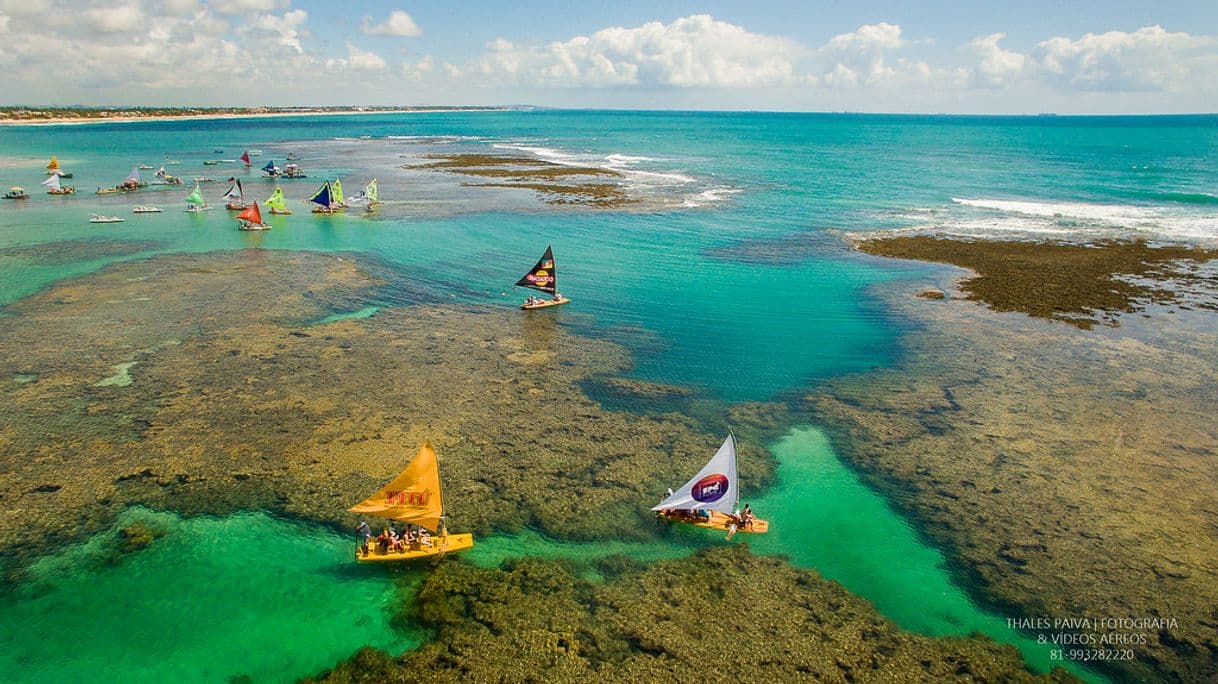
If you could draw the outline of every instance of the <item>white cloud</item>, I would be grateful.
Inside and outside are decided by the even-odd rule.
[[[305,10],[292,10],[280,15],[258,15],[248,26],[248,30],[261,31],[274,36],[278,45],[289,48],[299,54],[304,51],[301,43],[302,31],[301,27],[307,21],[308,15]]]
[[[1089,33],[1076,40],[1063,37],[1055,37],[1038,44],[1033,52],[1040,73],[1050,83],[1063,87],[1086,91],[1152,91],[1175,90],[1196,87],[1198,78],[1213,79],[1218,76],[1213,69],[1213,54],[1203,55],[1200,49],[1215,45],[1214,38],[1179,32],[1171,33],[1156,25],[1141,28],[1133,32],[1112,31],[1101,34]]]
[[[145,16],[141,7],[132,1],[118,6],[99,7],[87,10],[82,15],[86,23],[95,30],[105,33],[125,33],[138,30],[144,26]]]
[[[365,72],[380,71],[386,69],[387,65],[384,59],[372,52],[363,50],[348,42],[347,46],[347,58],[333,58],[326,60],[325,65],[328,70],[335,71],[361,71]]]
[[[509,83],[563,87],[645,86],[704,87],[764,87],[790,82],[794,72],[794,61],[802,51],[798,44],[787,39],[756,34],[706,15],[693,15],[669,23],[651,22],[635,28],[616,27],[542,46],[520,46],[501,38],[488,44],[486,54],[478,61],[475,71],[498,84]]]
[[[410,81],[418,81],[429,75],[434,71],[435,67],[434,58],[430,55],[425,55],[415,62],[407,62],[402,64],[400,69],[402,77]]]
[[[816,52],[823,66],[819,81],[833,88],[859,88],[880,83],[895,78],[898,72],[887,60],[888,53],[911,44],[901,36],[901,27],[896,24],[882,22],[877,24],[865,24],[853,32],[835,35]],[[905,73],[922,73],[930,68],[920,63],[906,62],[906,66],[912,66]]]
[[[0,13],[0,33],[7,33],[8,31],[10,21],[10,17],[6,14]]]
[[[209,7],[220,13],[232,15],[241,15],[259,12],[269,12],[290,6],[290,0],[208,0]]]
[[[966,46],[979,60],[973,71],[972,83],[983,88],[1001,88],[1007,85],[1013,80],[1022,76],[1030,61],[1027,56],[1017,52],[1006,50],[999,46],[999,42],[1006,37],[1004,33],[995,33],[990,35],[974,38]]]
[[[381,24],[373,25],[371,16],[364,16],[363,28],[364,33],[388,35],[403,37],[416,37],[422,35],[422,31],[407,12],[400,10],[394,10]]]

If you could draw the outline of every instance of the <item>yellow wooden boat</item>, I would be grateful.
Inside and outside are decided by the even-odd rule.
[[[729,539],[737,532],[768,533],[769,522],[753,517],[747,506],[743,513],[738,510],[739,505],[736,445],[733,435],[729,434],[718,451],[698,473],[674,493],[671,489],[665,499],[652,508],[661,519],[711,529],[726,531]]]
[[[528,310],[541,309],[565,304],[569,303],[570,299],[563,297],[564,298],[551,300],[539,299],[535,299],[531,302],[527,300],[521,304],[521,309]]]
[[[444,523],[443,506],[437,456],[431,442],[425,442],[404,470],[394,479],[364,501],[351,508],[351,512],[414,525],[431,532],[427,540],[402,543],[399,549],[370,536],[356,550],[355,559],[360,562],[385,562],[406,561],[436,557],[471,548],[474,542],[472,534],[449,534]]]
[[[537,264],[514,285],[534,289],[547,293],[554,297],[550,300],[537,298],[531,295],[519,308],[526,310],[542,309],[567,304],[570,300],[557,292],[557,278],[554,258],[551,245],[547,247]]]

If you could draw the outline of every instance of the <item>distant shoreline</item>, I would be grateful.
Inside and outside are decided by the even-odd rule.
[[[281,110],[253,109],[246,111],[234,109],[221,109],[213,111],[193,109],[178,115],[166,110],[159,110],[144,116],[136,110],[82,110],[81,115],[69,115],[70,110],[50,109],[58,115],[46,117],[14,117],[10,109],[0,116],[0,126],[79,125],[90,124],[222,119],[316,116],[398,114],[523,111],[527,109],[516,107],[453,107],[419,108],[404,107],[386,109],[364,108],[339,109],[321,108],[314,110],[305,110],[294,108]],[[101,117],[101,113],[110,114]]]

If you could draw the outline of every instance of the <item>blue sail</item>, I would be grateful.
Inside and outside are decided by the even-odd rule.
[[[331,193],[329,181],[326,181],[316,194],[309,199],[309,202],[317,204],[322,207],[328,209],[331,204]]]
[[[267,172],[273,172],[276,168],[273,161],[270,161],[261,169]]]

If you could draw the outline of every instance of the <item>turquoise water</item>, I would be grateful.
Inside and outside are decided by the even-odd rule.
[[[868,296],[869,287],[910,274],[911,266],[857,258],[833,232],[927,227],[956,234],[1073,237],[1135,236],[1200,244],[1218,241],[1218,117],[1012,118],[547,111],[175,122],[0,129],[0,185],[23,185],[35,195],[27,201],[0,203],[0,304],[14,301],[58,280],[86,274],[114,261],[161,253],[263,248],[373,253],[438,299],[513,306],[520,296],[509,287],[549,243],[554,245],[569,306],[548,312],[582,333],[612,338],[634,351],[638,378],[693,386],[711,398],[731,401],[775,399],[814,387],[821,379],[892,363],[905,327]],[[4,642],[18,644],[0,670],[55,680],[80,674],[53,649],[54,614],[72,612],[73,654],[138,678],[178,667],[220,678],[245,672],[283,681],[314,672],[365,643],[405,648],[413,638],[393,631],[379,607],[392,592],[387,574],[350,574],[342,541],[326,533],[256,515],[173,523],[170,535],[112,568],[66,561],[46,566],[48,593],[22,595],[3,611]],[[903,626],[932,634],[984,633],[1020,645],[1032,663],[1043,667],[1045,655],[971,602],[951,581],[940,552],[921,543],[903,520],[838,462],[815,429],[801,429],[772,446],[782,463],[778,486],[753,505],[775,522],[776,532],[750,543],[840,581]],[[460,178],[399,168],[443,151],[519,152],[562,163],[610,165],[644,202],[631,209],[593,212],[548,209],[527,192],[460,187]],[[231,173],[243,179],[251,197],[264,198],[273,185],[236,166],[203,166],[204,159],[237,157],[246,146],[265,150],[257,165],[295,152],[311,179],[282,183],[296,215],[269,218],[273,231],[240,234],[223,208],[197,217],[180,212],[193,175],[216,176],[204,191],[215,206]],[[469,558],[488,565],[516,553],[583,558],[618,552],[648,559],[679,555],[717,540],[677,532],[663,545],[568,544],[531,535],[483,540]],[[218,525],[240,541],[274,529],[295,550],[271,591],[250,592],[242,544],[196,544]],[[386,203],[375,215],[311,216],[301,202],[323,177],[342,175],[349,194],[376,176]],[[116,184],[136,162],[157,165],[167,156],[182,163],[166,167],[188,185],[129,196],[94,197],[92,189]],[[34,192],[51,153],[57,154],[82,194],[58,199]],[[114,636],[117,619],[151,635],[175,633],[183,647],[130,651]],[[216,594],[177,611],[190,619],[188,632],[167,616],[175,596],[199,593],[197,567],[212,568]],[[335,622],[302,620],[292,599],[318,592]],[[334,312],[334,317],[363,317],[402,303],[391,289],[362,310]],[[106,257],[95,241],[137,243],[130,253]],[[158,204],[165,213],[135,217],[129,209],[134,202]],[[123,215],[124,224],[88,224],[93,212]],[[246,635],[226,619],[243,614],[255,625]],[[184,546],[194,561],[184,565],[168,550]]]
[[[220,519],[203,518],[183,520],[171,514],[135,509],[126,512],[117,527],[140,522],[165,533],[145,550],[117,556],[111,532],[37,563],[17,596],[0,598],[0,680],[7,682],[100,682],[141,681],[222,682],[233,676],[247,675],[257,682],[287,681],[328,668],[364,643],[399,651],[418,643],[422,635],[404,633],[389,626],[389,609],[398,593],[391,575],[354,565],[350,538],[256,513]]]

